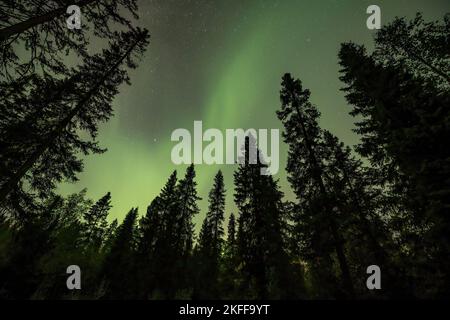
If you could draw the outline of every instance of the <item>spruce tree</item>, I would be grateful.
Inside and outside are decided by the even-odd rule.
[[[384,286],[383,292],[375,292],[378,296],[395,297],[403,296],[406,292],[406,280],[398,266],[395,258],[399,253],[393,242],[394,237],[386,223],[387,213],[382,204],[385,200],[379,187],[371,179],[371,170],[363,166],[362,161],[354,157],[350,148],[345,146],[340,140],[328,131],[323,130],[323,141],[324,147],[327,151],[326,159],[327,165],[324,172],[326,184],[335,197],[337,214],[341,215],[340,219],[343,223],[343,230],[347,242],[346,247],[352,257],[352,262],[355,273],[364,273],[368,265],[377,265],[383,270]],[[359,296],[367,295],[365,279],[358,279]]]
[[[196,288],[197,292],[193,293],[197,298],[204,299],[217,299],[219,296],[219,271],[223,247],[223,233],[224,235],[223,225],[225,205],[225,191],[223,178],[223,174],[220,170],[214,178],[214,184],[209,194],[209,208],[206,216],[203,222],[202,228],[199,237],[197,254],[199,261],[199,265]]]
[[[335,216],[335,201],[329,189],[327,190],[324,178],[323,147],[321,143],[322,139],[322,133],[317,121],[320,115],[316,107],[309,102],[310,92],[302,87],[300,80],[294,80],[290,74],[286,74],[283,78],[280,96],[282,105],[277,114],[285,128],[283,135],[285,141],[289,147],[287,170],[288,174],[288,179],[299,202],[299,214],[303,216],[296,220],[302,223],[298,227],[299,231],[305,235],[309,244],[303,251],[307,252],[311,260],[316,255],[318,263],[323,265],[326,269],[323,274],[330,274],[331,266],[331,248],[335,250],[342,277],[345,294],[351,298],[354,294],[354,288],[350,273],[349,264],[345,251],[343,237],[337,220]]]
[[[56,80],[49,77],[43,84],[49,84],[49,88],[42,87],[42,83],[38,85],[37,95],[32,94],[23,102],[27,107],[28,112],[16,114],[14,121],[2,122],[6,126],[1,128],[2,135],[0,139],[2,168],[0,179],[0,202],[3,206],[9,194],[22,192],[21,186],[26,180],[32,195],[44,198],[50,194],[56,183],[64,180],[75,181],[77,173],[82,170],[82,162],[79,158],[79,154],[99,153],[105,151],[98,146],[96,139],[99,124],[109,119],[112,114],[111,100],[118,92],[118,86],[129,79],[126,71],[120,67],[123,62],[127,62],[128,67],[137,67],[131,56],[143,53],[146,45],[148,36],[146,31],[139,30],[126,33],[116,34],[116,40],[102,53],[86,59],[85,64],[73,72],[73,76],[64,80]],[[85,140],[80,137],[80,131],[86,131],[92,140]],[[1,111],[9,105],[0,104]],[[122,46],[125,39],[131,45]],[[44,94],[51,89],[50,98]],[[29,133],[22,136],[22,130]]]
[[[19,79],[31,75],[35,72],[40,74],[45,73],[56,75],[67,75],[71,70],[64,65],[64,57],[71,51],[81,58],[89,55],[89,43],[96,39],[110,39],[114,37],[114,31],[121,28],[129,30],[134,29],[133,22],[128,18],[138,19],[136,0],[80,0],[69,2],[64,2],[52,0],[14,1],[2,1],[0,8],[0,52],[2,63],[0,67],[0,78]],[[70,5],[76,5],[80,7],[82,30],[68,30],[66,19],[70,16],[65,12]],[[18,54],[19,48],[27,53]]]
[[[194,226],[193,219],[195,215],[199,213],[199,210],[197,202],[202,199],[197,194],[197,184],[195,180],[196,175],[194,165],[190,165],[187,169],[184,178],[180,180],[177,186],[177,214],[176,229],[177,239],[175,240],[176,248],[179,255],[176,264],[178,288],[179,294],[183,294],[192,287],[192,278],[190,275],[192,267],[191,258],[193,253],[194,235]],[[179,290],[185,290],[183,292]]]
[[[436,21],[426,22],[421,13],[417,13],[415,18],[408,22],[405,18],[397,17],[391,22],[378,31],[375,38],[375,45],[374,56],[377,61],[385,65],[394,66],[402,66],[410,73],[431,83],[439,89],[448,91],[450,88],[450,68],[448,60],[448,51],[450,28],[450,14],[446,13],[442,21]]]
[[[105,252],[109,251],[113,242],[115,233],[116,233],[118,226],[118,220],[116,219],[114,219],[109,225],[106,230],[102,248],[102,251]]]
[[[227,232],[227,247],[234,247],[236,243],[236,226],[235,217],[233,213],[231,213],[229,218]]]
[[[108,191],[108,193],[96,202],[83,216],[84,237],[83,241],[86,246],[98,251],[101,247],[104,239],[107,234],[107,226],[108,228],[107,218],[109,211],[111,207],[111,195]]]
[[[159,270],[153,269],[160,265],[154,262],[157,257],[156,245],[159,237],[163,237],[163,215],[161,210],[164,209],[161,205],[161,199],[168,195],[161,194],[148,206],[146,215],[141,218],[139,222],[139,233],[137,253],[138,274],[140,279],[139,283],[138,296],[145,299],[149,297],[154,289],[155,283],[154,272],[159,274]],[[165,188],[168,188],[167,184]]]
[[[136,276],[134,267],[135,235],[135,227],[138,209],[131,209],[117,230],[111,247],[104,260],[100,274],[105,284],[105,291],[103,299],[116,300],[131,299],[135,297]]]
[[[447,210],[450,205],[447,186],[449,167],[449,156],[446,142],[449,135],[448,124],[448,110],[445,106],[449,104],[450,96],[447,90],[442,91],[437,83],[415,76],[407,71],[401,63],[394,65],[385,65],[377,61],[373,55],[369,55],[363,47],[352,44],[343,44],[339,55],[342,72],[342,80],[346,85],[345,91],[347,99],[353,108],[351,115],[363,117],[357,124],[356,132],[360,134],[362,143],[358,147],[358,153],[368,157],[379,178],[395,197],[398,209],[394,217],[402,235],[401,240],[403,246],[411,248],[407,252],[417,255],[411,259],[418,261],[427,261],[422,270],[413,273],[424,273],[431,265],[440,279],[435,283],[443,283],[449,278],[447,257],[450,252],[450,242],[441,235],[449,233],[450,227]],[[445,295],[448,290],[440,285],[436,284],[437,291]]]
[[[194,230],[193,217],[200,212],[197,203],[197,201],[202,199],[197,194],[195,177],[196,175],[194,165],[190,165],[187,169],[184,179],[180,180],[177,187],[178,201],[177,229],[179,236],[179,248],[182,255],[186,257],[189,256],[193,247]]]
[[[224,231],[223,226],[225,206],[225,189],[223,175],[220,170],[216,175],[214,179],[214,184],[212,189],[209,194],[209,207],[207,215],[207,220],[210,227],[210,231],[212,235],[212,241],[211,246],[213,255],[218,258],[222,252],[223,246],[223,239]]]
[[[288,262],[281,232],[282,214],[281,210],[282,204],[281,200],[283,195],[272,176],[262,174],[267,167],[256,145],[253,137],[247,136],[243,147],[244,155],[238,168],[234,174],[235,190],[234,198],[239,211],[239,227],[237,236],[239,257],[242,261],[242,281],[241,288],[248,298],[264,299],[273,298],[281,298],[290,295],[287,276]]]
[[[148,209],[147,214],[141,224],[141,237],[139,247],[139,254],[149,257],[150,265],[144,270],[150,270],[150,274],[145,281],[149,281],[150,286],[143,294],[148,297],[149,296],[155,299],[174,299],[179,284],[177,281],[179,276],[178,261],[181,255],[179,247],[177,246],[179,236],[177,228],[178,206],[177,179],[177,174],[175,170],[171,175],[158,197],[152,203]],[[151,224],[151,221],[158,221],[158,225]]]
[[[232,212],[228,220],[227,233],[227,238],[224,244],[220,283],[221,293],[221,299],[229,299],[238,298],[237,285],[239,278],[237,270],[239,263],[238,251],[237,253],[236,224],[235,216]]]

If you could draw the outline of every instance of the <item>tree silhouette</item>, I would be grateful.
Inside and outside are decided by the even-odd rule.
[[[177,199],[176,193],[177,174],[175,170],[171,175],[168,181],[157,198],[154,199],[147,209],[147,214],[139,221],[139,239],[137,252],[138,270],[141,279],[138,294],[144,298],[152,297],[153,291],[158,290],[170,284],[165,280],[170,281],[171,277],[174,271],[173,267],[177,258],[174,244],[176,239],[175,228]]]
[[[83,215],[85,235],[84,236],[84,241],[86,246],[98,251],[101,247],[103,243],[104,238],[106,235],[108,225],[107,218],[109,211],[111,207],[110,200],[111,202],[111,195],[108,191],[108,193],[100,199]]]
[[[411,252],[418,253],[422,251],[420,260],[429,260],[425,256],[433,256],[431,265],[437,268],[437,273],[442,277],[441,282],[448,278],[448,266],[445,258],[450,250],[449,241],[441,236],[449,232],[449,226],[447,210],[450,205],[447,186],[449,162],[449,155],[445,137],[449,137],[448,122],[448,111],[444,106],[448,105],[450,97],[447,91],[442,91],[430,82],[407,72],[401,65],[384,65],[376,61],[374,57],[368,55],[363,47],[352,44],[343,44],[339,55],[342,72],[342,79],[347,86],[344,90],[348,101],[353,106],[352,115],[363,117],[357,124],[356,132],[363,136],[357,150],[360,154],[368,157],[376,171],[380,180],[390,185],[393,193],[398,197],[401,210],[396,216],[401,223],[401,227],[405,241],[415,248]],[[419,247],[430,248],[431,252],[424,253]],[[439,290],[448,290],[438,285]]]
[[[223,174],[219,170],[214,179],[214,184],[209,194],[209,208],[206,216],[203,222],[202,228],[199,236],[197,253],[199,261],[198,266],[197,287],[194,296],[200,299],[217,299],[219,296],[219,277],[221,258],[223,247],[223,233],[224,235],[223,225],[225,205],[225,191],[223,178]]]
[[[290,293],[284,282],[288,262],[285,254],[285,250],[281,232],[282,214],[281,210],[282,205],[281,200],[283,195],[279,189],[277,182],[270,176],[262,174],[266,166],[252,136],[247,136],[243,147],[244,155],[240,165],[234,174],[235,190],[235,203],[239,210],[238,228],[237,245],[240,258],[243,264],[241,272],[243,280],[241,289],[248,293],[249,297],[259,299],[276,298]]]
[[[1,53],[0,76],[11,79],[27,76],[34,73],[39,66],[42,73],[57,74],[66,74],[70,71],[63,62],[63,56],[69,52],[73,52],[82,57],[88,56],[88,39],[92,40],[92,36],[107,39],[114,37],[117,26],[123,26],[129,30],[133,29],[132,23],[126,16],[128,15],[137,19],[137,6],[135,0],[79,0],[75,1],[35,0],[20,2],[7,0],[3,2],[0,8],[0,48]],[[69,30],[66,25],[67,16],[66,11],[69,5],[76,5],[80,7],[82,15],[82,30]],[[30,53],[27,60],[22,53],[20,60],[16,51],[19,46],[25,48]]]
[[[290,74],[286,74],[283,78],[281,94],[281,110],[277,112],[278,117],[282,122],[285,128],[283,135],[285,142],[289,145],[288,166],[287,164],[288,179],[299,201],[306,209],[311,220],[311,231],[317,231],[311,234],[318,237],[310,240],[316,242],[318,246],[312,251],[317,251],[319,258],[326,247],[333,246],[337,256],[347,296],[353,296],[354,292],[353,283],[350,275],[349,264],[343,247],[344,241],[335,217],[335,208],[330,191],[326,189],[324,178],[324,168],[319,155],[323,150],[320,145],[321,133],[317,120],[320,114],[316,107],[309,102],[310,92],[302,87],[300,80],[294,80]],[[333,242],[328,241],[330,235]],[[331,262],[327,256],[327,263]]]
[[[105,288],[105,294],[103,298],[115,300],[120,299],[131,299],[135,296],[134,265],[135,233],[135,226],[138,210],[133,208],[127,215],[122,223],[117,230],[111,247],[105,258],[103,265],[101,274],[105,279],[106,283]]]
[[[221,288],[221,292],[222,298],[227,299],[231,299],[239,296],[239,293],[237,292],[239,279],[238,268],[240,262],[239,260],[237,244],[237,239],[236,224],[235,215],[232,213],[229,218],[228,222],[227,235],[227,239],[224,245],[224,251],[222,261]]]
[[[448,49],[450,25],[450,14],[446,14],[442,22],[438,21],[425,22],[422,16],[419,12],[413,20],[407,22],[405,18],[396,18],[376,34],[375,43],[375,54],[376,60],[391,66],[402,66],[407,68],[408,72],[425,79],[431,82],[433,86],[448,90],[450,89],[450,69],[448,61]]]
[[[449,141],[448,38],[449,17],[444,17],[444,22],[424,22],[420,14],[410,23],[398,17],[376,34],[374,52],[352,43],[344,43],[339,53],[342,80],[360,140],[354,150],[319,125],[320,111],[310,101],[310,92],[288,73],[282,78],[281,107],[276,113],[284,128],[283,138],[288,147],[286,171],[295,199],[285,198],[277,180],[267,174],[267,166],[253,136],[247,136],[234,175],[234,200],[237,212],[229,216],[226,236],[224,230],[226,191],[222,171],[217,173],[208,196],[209,205],[197,238],[194,221],[200,211],[195,166],[188,166],[183,178],[178,180],[176,170],[172,173],[157,197],[151,200],[144,215],[138,218],[138,209],[131,209],[121,223],[107,219],[112,204],[109,192],[95,202],[87,198],[87,189],[68,196],[57,195],[56,184],[62,181],[74,181],[83,168],[80,154],[103,152],[97,144],[98,125],[112,117],[111,103],[121,83],[130,81],[126,69],[136,67],[136,58],[143,53],[148,41],[147,31],[134,28],[118,15],[127,7],[134,11],[134,0],[111,0],[112,20],[118,19],[128,29],[118,34],[105,25],[99,36],[112,36],[109,45],[101,54],[82,55],[83,65],[57,70],[52,73],[22,71],[27,62],[14,66],[21,75],[0,83],[0,299],[251,299],[444,298],[449,296],[450,271],[449,171]],[[23,8],[23,14],[15,14],[0,22],[0,34],[7,38],[1,47],[11,51],[15,37],[23,42],[39,30],[57,34],[65,1],[50,1],[40,12],[36,5],[44,3],[39,0],[16,4],[8,0],[0,8],[0,17]],[[373,264],[381,266],[383,290],[366,290],[366,269]],[[70,291],[66,286],[67,267],[74,264],[81,266],[83,290]],[[38,62],[51,64],[60,58],[51,44],[35,43],[45,53]],[[97,4],[90,17],[105,12],[104,0],[78,2],[87,7]],[[85,38],[68,38],[61,43],[61,48],[71,49]],[[8,70],[15,58],[11,55],[1,68]]]
[[[5,165],[2,171],[0,193],[0,203],[4,203],[8,195],[14,190],[20,188],[20,182],[24,178],[28,181],[32,189],[38,191],[38,196],[43,197],[54,188],[55,184],[63,179],[75,180],[77,172],[81,171],[82,163],[77,156],[78,151],[87,154],[91,152],[98,153],[103,151],[95,141],[99,123],[108,120],[112,113],[111,101],[121,83],[130,81],[126,72],[118,67],[126,60],[128,67],[137,67],[131,58],[131,54],[142,54],[147,44],[148,32],[139,30],[123,34],[117,34],[117,40],[103,54],[94,56],[86,61],[85,65],[75,72],[73,77],[67,80],[59,81],[57,85],[58,99],[53,98],[45,111],[36,109],[36,97],[32,95],[30,103],[31,110],[25,118],[21,117],[1,130],[3,134],[0,144],[3,148],[0,157]],[[25,140],[17,133],[26,128],[31,128],[31,139]],[[84,141],[79,136],[79,129],[87,131],[94,141]],[[126,47],[121,45],[124,39],[130,40],[130,46]],[[48,101],[44,96],[44,101],[37,100],[39,104]],[[38,124],[34,123],[39,118]],[[103,75],[99,78],[98,74]]]

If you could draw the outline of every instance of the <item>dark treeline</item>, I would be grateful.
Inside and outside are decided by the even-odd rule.
[[[0,297],[4,299],[297,299],[450,298],[450,148],[450,17],[436,22],[425,22],[419,14],[413,21],[398,18],[377,33],[374,52],[368,53],[364,47],[353,43],[342,44],[339,54],[343,87],[361,143],[352,149],[319,125],[320,111],[310,101],[310,93],[299,80],[287,73],[282,79],[279,108],[276,115],[284,127],[283,138],[288,147],[287,175],[296,199],[286,201],[276,179],[260,172],[265,169],[264,156],[257,151],[256,165],[249,158],[250,150],[256,148],[252,136],[246,138],[242,160],[234,173],[236,214],[227,214],[225,206],[226,186],[221,172],[217,172],[208,195],[209,204],[199,235],[195,234],[194,218],[199,214],[195,167],[189,166],[183,176],[172,173],[158,196],[151,201],[145,213],[132,208],[122,222],[110,221],[111,193],[94,202],[87,198],[86,190],[63,198],[55,192],[60,181],[74,181],[84,167],[79,155],[103,152],[96,140],[98,125],[112,117],[111,102],[122,82],[129,82],[127,69],[136,67],[136,58],[143,53],[148,43],[147,31],[136,28],[118,13],[126,9],[137,10],[134,0],[113,1],[111,21],[94,22],[95,36],[109,40],[103,52],[91,54],[81,33],[72,37],[61,34],[59,1],[47,1],[47,13],[37,9],[40,1],[31,1],[20,16],[12,15],[13,4],[0,7],[0,16],[10,17],[0,31],[2,56],[0,90],[2,98],[0,104]],[[77,264],[82,269],[82,289],[71,291],[66,288],[67,266]],[[367,266],[378,265],[382,273],[382,290],[367,290]],[[66,68],[59,53],[62,49],[77,52],[81,58],[79,67]],[[85,7],[97,3],[87,21],[95,21],[105,8],[102,1],[80,1]],[[35,48],[29,61],[20,60],[14,52],[23,43]],[[120,23],[125,30],[120,32],[108,29],[109,22]],[[57,41],[49,43],[43,33]]]

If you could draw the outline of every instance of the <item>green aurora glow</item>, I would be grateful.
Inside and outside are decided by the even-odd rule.
[[[148,28],[152,36],[150,47],[139,68],[131,73],[132,87],[124,86],[115,101],[115,117],[101,128],[99,138],[101,145],[108,148],[108,153],[86,157],[79,183],[60,185],[60,193],[69,194],[87,188],[89,197],[96,200],[109,191],[113,194],[111,217],[121,220],[131,207],[139,207],[141,216],[153,198],[157,195],[172,171],[177,168],[179,178],[184,175],[185,166],[178,167],[172,164],[170,157],[171,149],[175,144],[169,140],[173,130],[179,128],[193,129],[193,120],[203,120],[203,128],[245,128],[280,128],[275,112],[279,106],[279,92],[281,77],[287,71],[300,78],[312,94],[312,102],[317,104],[322,113],[321,125],[335,134],[348,144],[357,144],[357,137],[352,133],[353,121],[349,115],[338,78],[337,54],[341,43],[349,40],[370,46],[374,32],[366,29],[366,9],[371,3],[381,6],[384,24],[396,16],[412,17],[420,10],[427,19],[440,19],[450,8],[448,0],[371,1],[351,0],[296,1],[238,0],[216,1],[202,0],[194,1],[144,1],[140,2],[141,25]],[[199,203],[202,211],[196,218],[197,225],[203,219],[207,205],[207,196],[214,175],[219,169],[223,170],[227,189],[227,215],[233,210],[233,165],[213,166],[200,165],[196,167],[199,194],[204,199]],[[277,177],[287,198],[291,198],[284,171],[286,149],[283,144],[280,149],[280,170]]]

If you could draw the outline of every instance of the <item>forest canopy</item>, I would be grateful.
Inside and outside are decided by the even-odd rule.
[[[67,196],[58,194],[56,185],[63,181],[76,181],[83,170],[83,155],[105,153],[98,140],[99,126],[114,117],[113,102],[123,83],[132,84],[131,70],[137,67],[149,43],[149,32],[136,26],[137,6],[134,0],[80,1],[91,9],[86,17],[87,24],[106,46],[96,54],[88,50],[88,40],[81,33],[68,35],[62,31],[65,13],[60,1],[35,1],[21,5],[19,16],[13,0],[0,5],[1,24],[0,107],[0,299],[99,299],[116,300],[195,299],[341,299],[450,298],[450,115],[450,15],[428,23],[419,13],[412,21],[398,17],[377,32],[372,53],[356,42],[343,43],[338,53],[342,86],[360,143],[353,149],[320,125],[321,114],[301,80],[287,72],[280,80],[280,103],[275,115],[283,128],[283,140],[287,147],[287,178],[295,199],[287,201],[277,179],[259,173],[267,166],[259,149],[256,163],[248,161],[249,149],[255,147],[254,137],[247,136],[241,148],[247,157],[236,166],[233,178],[235,213],[228,212],[226,206],[227,188],[222,171],[216,173],[207,196],[208,206],[199,234],[195,232],[194,217],[200,214],[196,167],[192,164],[182,173],[174,171],[143,213],[132,207],[121,222],[109,219],[112,195],[105,184],[104,197],[91,200],[86,190]],[[75,261],[83,272],[83,289],[72,291],[66,287],[67,269]],[[366,269],[373,264],[382,270],[383,290],[368,290]],[[64,62],[64,50],[80,56],[79,65],[68,68]],[[31,55],[29,59],[20,59],[17,51],[26,48]]]

